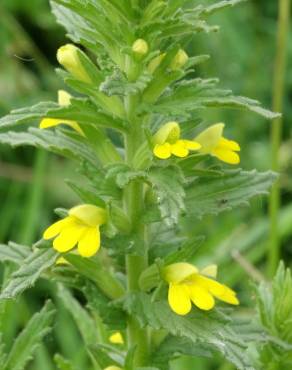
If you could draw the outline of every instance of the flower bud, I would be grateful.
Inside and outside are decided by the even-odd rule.
[[[177,70],[183,67],[187,62],[189,58],[186,52],[182,49],[180,49],[172,61],[170,66],[172,70]]]
[[[89,83],[91,83],[91,80],[83,66],[81,62],[78,54],[79,50],[77,47],[72,44],[66,44],[58,49],[57,54],[57,59],[60,64],[69,72],[76,78],[82,81]]]
[[[141,57],[145,56],[148,53],[149,49],[148,44],[145,40],[141,39],[137,39],[132,46],[132,50],[137,56]]]
[[[119,367],[115,366],[110,366],[104,369],[105,370],[123,370]]]
[[[61,106],[67,107],[68,106],[71,104],[71,100],[72,96],[67,92],[63,90],[59,90],[58,93],[58,104]]]
[[[148,70],[150,73],[154,73],[155,71],[158,67],[164,58],[166,54],[167,53],[163,53],[159,55],[153,59],[152,59],[148,65]]]

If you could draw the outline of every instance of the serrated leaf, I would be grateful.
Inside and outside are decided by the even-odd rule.
[[[28,123],[30,123],[36,119],[40,119],[46,116],[46,113],[50,110],[55,109],[59,107],[59,105],[53,102],[43,102],[35,105],[31,107],[27,107],[13,110],[9,114],[5,116],[0,119],[0,131],[7,131],[11,128],[17,125]]]
[[[239,109],[247,110],[259,114],[268,119],[273,119],[279,117],[280,113],[275,113],[261,107],[259,101],[240,96],[234,96],[230,90],[218,89],[216,85],[219,83],[218,79],[202,79],[198,78],[191,80],[183,80],[179,82],[174,86],[173,90],[161,97],[154,106],[144,104],[141,109],[143,110],[165,114],[174,114],[189,117],[191,112],[193,112],[204,109],[217,107]]]
[[[73,139],[64,134],[59,130],[55,131],[43,130],[34,128],[30,128],[28,132],[16,132],[0,133],[0,143],[9,145],[15,147],[26,145],[44,149],[65,157],[79,161],[83,159],[89,162],[96,167],[97,157],[89,145],[82,142],[82,139],[77,136]]]
[[[54,362],[55,362],[58,369],[59,370],[76,370],[76,369],[72,363],[67,359],[66,359],[62,356],[60,354],[56,354],[54,357]]]
[[[201,217],[206,214],[217,214],[223,211],[231,209],[238,206],[247,205],[249,200],[254,196],[266,194],[278,176],[274,173],[269,171],[261,173],[256,171],[227,170],[217,176],[205,177],[198,177],[186,191],[186,197],[185,202],[187,210],[187,217]]]
[[[158,366],[162,370],[169,370],[169,361],[176,359],[183,355],[187,356],[200,357],[212,357],[212,354],[209,349],[205,347],[203,343],[194,345],[192,341],[185,337],[175,337],[170,335],[161,343],[159,347],[154,350],[151,356],[153,364]]]
[[[105,325],[111,330],[122,330],[126,328],[126,318],[125,313],[121,310],[111,305],[111,301],[110,300],[100,289],[90,282],[86,282],[82,288],[82,292],[87,300],[87,305],[89,309],[93,312],[97,312]]]
[[[149,171],[148,176],[150,182],[157,197],[158,206],[160,210],[161,216],[164,220],[167,225],[172,225],[177,223],[179,215],[185,208],[184,197],[185,199],[185,192],[183,186],[183,178],[178,168],[170,166],[163,168],[153,168]]]
[[[24,291],[29,288],[33,286],[36,282],[46,270],[55,264],[58,254],[51,248],[45,249],[36,250],[27,257],[22,263],[20,267],[17,271],[12,274],[3,290],[0,295],[0,299],[12,299],[17,297]]]
[[[222,0],[224,1],[219,1],[218,3],[208,6],[203,9],[202,10],[201,14],[204,15],[208,16],[218,11],[226,8],[235,6],[240,3],[247,1],[248,0]]]
[[[58,287],[58,297],[63,303],[65,307],[72,316],[75,322],[86,345],[89,346],[97,343],[99,338],[98,337],[97,329],[94,321],[85,309],[81,305],[73,296],[68,289],[66,289],[63,285],[59,284]]]
[[[148,294],[140,293],[136,293],[128,296],[125,300],[123,306],[128,313],[134,315],[142,327],[148,325],[157,330],[164,329],[174,336],[185,337],[192,341],[194,346],[198,343],[200,348],[202,344],[212,351],[220,352],[224,357],[235,365],[238,370],[254,370],[248,362],[246,354],[247,346],[245,342],[241,339],[239,334],[233,331],[230,320],[218,310],[213,310],[210,312],[205,312],[195,309],[186,316],[180,316],[171,311],[167,303],[163,301],[153,302]]]
[[[100,86],[100,90],[104,93],[109,96],[118,95],[123,97],[129,95],[141,93],[146,87],[151,80],[153,76],[147,71],[140,75],[135,82],[129,82],[127,78],[120,73],[115,71],[113,75],[107,77],[104,82]]]
[[[31,251],[29,247],[18,244],[13,242],[9,242],[8,245],[0,245],[0,262],[7,262],[7,261],[15,263],[19,265],[20,264],[30,255]]]
[[[51,331],[51,327],[55,313],[54,306],[49,300],[45,305],[40,312],[36,313],[30,320],[22,332],[18,336],[14,343],[12,348],[9,354],[3,370],[24,370],[27,363],[31,360],[33,355],[37,348],[41,343],[44,337]]]

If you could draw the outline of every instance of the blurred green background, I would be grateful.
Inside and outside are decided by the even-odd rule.
[[[276,44],[277,0],[252,0],[244,4],[211,17],[212,23],[221,25],[221,32],[211,35],[196,35],[188,50],[189,54],[211,54],[211,60],[197,70],[198,75],[204,77],[219,77],[223,87],[230,88],[236,93],[260,100],[267,109],[271,107]],[[33,104],[41,100],[56,100],[57,90],[63,86],[54,73],[57,64],[55,55],[58,47],[66,42],[65,31],[55,23],[47,0],[0,0],[0,117],[12,109]],[[10,240],[29,245],[40,237],[41,232],[53,217],[53,209],[57,207],[71,207],[76,201],[74,194],[64,183],[64,177],[75,177],[74,167],[63,159],[29,148],[12,149],[5,146],[0,146],[0,244]],[[206,242],[199,252],[197,263],[215,262],[220,264],[220,279],[238,290],[244,308],[253,307],[252,281],[259,281],[265,276],[269,226],[268,221],[267,198],[261,197],[253,201],[250,206],[215,217],[210,217],[193,225],[194,232],[207,235]],[[242,146],[242,168],[249,169],[269,170],[271,166],[270,123],[258,116],[237,111],[212,111],[206,116],[211,123],[222,121],[226,123],[228,132],[227,137],[235,138]],[[288,48],[288,66],[284,107],[284,129],[283,142],[280,148],[282,203],[279,219],[282,257],[288,267],[292,263],[292,140],[291,136],[292,118],[292,38],[290,38]],[[52,359],[52,353],[58,352],[75,361],[76,369],[87,369],[80,336],[72,319],[55,297],[59,310],[53,334],[39,350],[29,369],[34,370],[55,369]],[[17,303],[6,302],[1,308],[7,313],[5,322],[0,323],[7,347],[11,346],[14,337],[47,297],[55,295],[54,285],[40,283]],[[184,359],[172,368],[182,370],[233,369],[222,361]],[[7,271],[0,270],[4,278]]]

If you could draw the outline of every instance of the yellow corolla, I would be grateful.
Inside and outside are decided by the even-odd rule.
[[[54,118],[44,118],[40,123],[39,127],[42,129],[53,127],[58,125],[63,124],[67,125],[71,127],[82,135],[84,135],[83,131],[82,130],[76,121],[64,119]],[[65,107],[70,105],[71,95],[65,91],[59,89],[58,94],[58,101],[59,105]]]
[[[114,344],[124,344],[124,341],[121,333],[120,332],[116,332],[114,333],[109,337],[109,341]]]
[[[47,240],[55,238],[53,242],[53,248],[59,252],[64,253],[70,251],[77,245],[79,254],[84,257],[91,257],[100,249],[100,232],[99,227],[107,222],[107,212],[102,208],[87,204],[83,204],[70,209],[66,218],[58,221],[44,231],[43,238]]]
[[[154,155],[160,159],[167,159],[173,155],[179,157],[186,157],[189,153],[190,150],[198,150],[202,147],[198,142],[189,140],[180,139],[180,125],[176,122],[168,122],[160,128],[157,132],[153,137],[154,148],[153,151]]]
[[[122,368],[115,366],[110,366],[104,369],[105,370],[122,370]]]
[[[203,154],[209,154],[216,157],[222,161],[231,164],[237,164],[240,162],[240,158],[237,152],[241,151],[238,143],[234,141],[227,139],[223,137],[223,132],[225,125],[222,123],[218,123],[208,128],[198,135],[194,140],[202,145],[200,151]]]
[[[163,274],[165,279],[169,284],[168,301],[172,310],[179,315],[186,315],[191,311],[192,303],[202,310],[210,310],[214,307],[215,303],[214,297],[220,300],[233,305],[238,305],[239,303],[235,292],[228,287],[215,281],[217,273],[217,267],[214,265],[208,266],[200,271],[194,266],[188,263],[175,263],[164,268]]]

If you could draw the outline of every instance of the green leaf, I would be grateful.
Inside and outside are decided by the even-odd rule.
[[[112,346],[104,345],[95,345],[90,347],[90,351],[94,358],[100,366],[103,370],[104,369],[110,366],[122,366],[123,360],[124,360],[124,356],[122,353]]]
[[[104,201],[101,199],[99,194],[97,190],[93,187],[89,185],[85,184],[79,184],[75,182],[77,181],[66,180],[66,184],[75,192],[84,203],[87,203],[95,205],[100,207],[104,207],[105,205]]]
[[[107,77],[104,82],[100,86],[100,90],[104,93],[109,96],[117,95],[122,96],[126,96],[141,93],[145,89],[152,78],[152,75],[147,71],[140,75],[135,82],[129,82],[127,78],[119,72],[115,71],[113,75]]]
[[[176,359],[183,355],[187,356],[200,357],[212,357],[212,354],[209,349],[205,347],[203,343],[194,345],[192,341],[185,337],[175,337],[170,335],[155,349],[151,355],[152,361],[153,364],[158,366],[162,370],[169,370],[169,361]]]
[[[17,125],[28,123],[30,123],[36,120],[40,120],[42,118],[46,117],[47,112],[53,109],[59,108],[59,105],[53,102],[42,102],[31,107],[27,107],[15,110],[12,110],[9,114],[5,116],[0,119],[0,131],[7,131],[11,128]]]
[[[31,251],[29,247],[18,244],[13,242],[9,242],[8,245],[0,245],[0,262],[11,262],[15,263],[19,265],[20,264],[30,255]]]
[[[201,15],[206,16],[208,16],[220,10],[224,9],[228,7],[232,7],[240,3],[247,1],[248,0],[222,0],[224,1],[220,1],[217,3],[206,7],[201,11]]]
[[[183,186],[184,179],[179,167],[175,166],[169,166],[165,167],[152,167],[148,172],[140,171],[127,171],[127,169],[117,174],[116,181],[117,185],[123,188],[130,182],[134,180],[140,180],[148,183],[151,187],[151,189],[155,195],[155,200],[157,204],[164,222],[169,226],[177,223],[180,213],[185,209],[184,200],[185,194]]]
[[[89,309],[93,312],[97,312],[105,325],[111,330],[124,330],[126,327],[126,317],[125,312],[112,305],[110,299],[95,285],[88,281],[84,285],[81,289],[84,295],[87,300],[87,305]]]
[[[263,282],[256,288],[257,302],[257,307],[261,324],[265,329],[268,334],[264,345],[257,344],[254,349],[255,355],[254,355],[257,368],[261,368],[266,369],[271,368],[290,369],[292,365],[292,300],[291,296],[292,292],[292,281],[290,269],[285,269],[284,265],[281,261],[276,274],[271,284]]]
[[[45,249],[36,250],[27,257],[22,263],[20,267],[17,271],[12,274],[3,290],[0,295],[0,299],[10,299],[15,298],[21,294],[25,290],[33,286],[36,282],[46,270],[55,264],[58,254],[51,248]]]
[[[63,285],[59,284],[58,287],[58,297],[63,303],[65,307],[72,316],[79,330],[84,342],[87,346],[92,345],[97,343],[99,338],[98,337],[97,328],[94,321],[85,309],[81,305],[73,296],[68,289],[66,289]]]
[[[165,301],[161,301],[153,302],[148,294],[138,293],[127,296],[123,305],[124,309],[130,314],[134,315],[142,327],[148,325],[156,330],[164,329],[174,336],[185,337],[192,341],[195,348],[198,343],[200,349],[203,344],[209,350],[221,353],[224,357],[235,365],[237,369],[242,370],[252,369],[249,364],[246,353],[247,345],[241,338],[239,334],[233,331],[230,320],[218,310],[213,310],[210,312],[201,311],[197,309],[193,309],[191,313],[186,316],[180,316],[171,311],[168,305]]]
[[[55,362],[58,369],[59,370],[76,370],[76,369],[72,363],[59,354],[56,354],[54,357],[54,362]]]
[[[162,96],[154,106],[145,104],[141,109],[145,111],[149,111],[169,115],[169,114],[178,115],[189,117],[191,112],[193,112],[209,108],[230,108],[247,110],[259,114],[268,119],[273,119],[279,117],[281,114],[272,112],[261,107],[258,101],[244,97],[238,96],[234,96],[230,90],[217,89],[216,85],[218,84],[218,79],[202,79],[198,78],[191,80],[183,80],[179,82],[174,86],[172,91]]]
[[[14,343],[12,348],[9,354],[3,370],[23,370],[26,368],[26,364],[34,357],[32,357],[35,352],[45,336],[51,331],[51,327],[55,313],[54,306],[49,300],[45,305],[40,312],[36,313],[30,320],[22,332],[18,336]]]
[[[4,365],[6,361],[7,356],[4,350],[5,345],[4,344],[2,340],[2,334],[0,334],[0,368],[3,369],[4,369]]]
[[[148,176],[150,182],[153,187],[153,190],[156,195],[157,199],[158,206],[162,217],[165,223],[170,226],[177,223],[179,215],[185,208],[184,200],[185,196],[185,192],[183,186],[183,177],[178,167],[174,166],[169,166],[164,168],[153,168],[149,171]]]
[[[76,255],[71,254],[67,254],[63,256],[77,269],[79,273],[95,283],[108,297],[114,299],[119,298],[124,295],[124,289],[120,282],[110,273],[109,269],[106,269],[102,264],[97,258],[93,259],[86,259]]]
[[[248,205],[248,201],[253,197],[258,195],[267,194],[268,190],[276,179],[277,175],[271,171],[260,173],[255,170],[251,171],[233,170],[227,170],[216,176],[198,177],[186,190],[186,197],[185,202],[187,210],[186,213],[188,217],[196,217],[200,218],[206,214],[218,214],[223,211],[232,209],[232,208],[244,205]]]
[[[94,152],[89,145],[84,142],[80,135],[76,134],[75,139],[70,138],[59,130],[53,131],[38,129],[34,128],[30,128],[28,132],[16,132],[0,133],[0,143],[9,145],[15,147],[26,145],[44,149],[68,158],[79,161],[82,159],[87,161],[96,167],[97,158]]]

